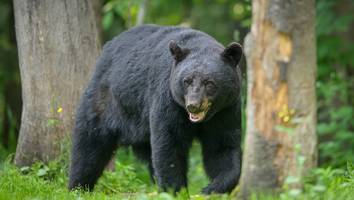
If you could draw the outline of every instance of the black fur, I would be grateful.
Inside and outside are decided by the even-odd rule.
[[[95,72],[82,98],[77,112],[75,129],[73,136],[72,160],[69,185],[69,189],[73,189],[79,186],[92,190],[96,182],[117,147],[130,145],[137,156],[148,163],[151,175],[155,177],[160,188],[164,190],[171,189],[178,191],[187,185],[188,152],[194,137],[201,142],[205,170],[211,181],[209,185],[203,189],[204,193],[217,193],[230,192],[238,182],[241,168],[241,157],[240,140],[241,133],[240,90],[241,84],[239,68],[233,65],[237,65],[242,54],[242,49],[232,44],[229,51],[207,34],[192,29],[177,27],[166,27],[151,25],[146,25],[131,29],[121,34],[105,45],[102,54],[97,63]],[[197,123],[192,123],[189,118],[186,106],[189,100],[194,102],[195,110],[207,110],[200,104],[203,99],[208,102],[208,111],[204,119]]]

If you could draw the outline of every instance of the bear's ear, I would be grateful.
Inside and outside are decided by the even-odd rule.
[[[170,52],[174,58],[176,62],[177,63],[181,61],[188,55],[189,51],[189,49],[185,49],[180,47],[180,46],[177,45],[175,41],[171,40],[169,43],[169,48]]]
[[[238,65],[241,59],[243,52],[242,47],[239,43],[233,42],[229,44],[222,53],[221,56],[228,61],[231,62],[232,66],[235,67]]]

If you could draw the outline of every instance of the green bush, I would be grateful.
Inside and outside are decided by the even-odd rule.
[[[354,12],[337,13],[336,9],[341,2],[333,0],[319,0],[317,3],[317,23],[316,27],[317,35],[318,76],[317,81],[318,119],[319,153],[320,164],[323,165],[337,167],[344,167],[347,161],[354,162],[354,124],[353,120],[354,90],[354,77],[349,75],[354,72],[354,46],[350,40],[345,35],[354,21]],[[354,3],[346,5],[353,8]]]

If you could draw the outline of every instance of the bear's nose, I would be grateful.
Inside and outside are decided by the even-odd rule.
[[[186,107],[188,111],[188,112],[193,113],[199,113],[200,111],[200,104],[195,103],[191,103],[186,106]]]

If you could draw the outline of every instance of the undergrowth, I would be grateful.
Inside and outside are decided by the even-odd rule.
[[[118,152],[115,167],[115,171],[106,171],[99,181],[95,188],[94,192],[77,191],[71,192],[67,191],[68,173],[68,158],[63,158],[59,159],[46,165],[42,163],[37,163],[30,167],[17,168],[8,161],[5,162],[0,165],[0,200],[17,199],[89,199],[142,199],[173,200],[190,199],[199,200],[208,199],[213,200],[234,199],[235,193],[230,194],[205,196],[200,194],[200,190],[207,185],[208,181],[203,171],[200,155],[200,148],[198,144],[194,144],[192,150],[192,155],[190,160],[189,183],[188,192],[186,189],[175,196],[170,193],[157,193],[158,189],[155,184],[151,183],[148,171],[144,164],[135,159],[131,150],[122,150]],[[282,193],[275,195],[257,195],[253,194],[251,199],[312,199],[316,200],[325,199],[346,200],[352,199],[354,192],[354,167],[352,163],[347,163],[347,169],[319,168],[315,169],[304,179],[303,183],[304,187],[300,189],[288,189],[285,184]]]

